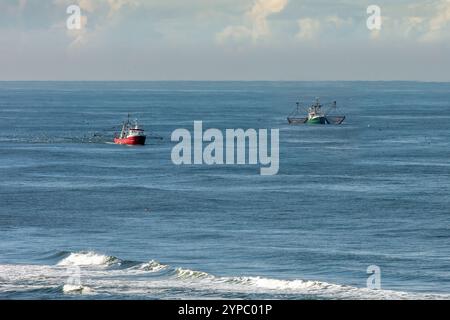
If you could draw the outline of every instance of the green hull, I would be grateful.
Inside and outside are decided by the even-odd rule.
[[[326,118],[324,117],[318,117],[311,119],[307,120],[306,124],[327,124]]]

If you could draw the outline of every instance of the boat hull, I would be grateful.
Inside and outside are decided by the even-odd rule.
[[[327,117],[316,118],[309,120],[305,116],[304,118],[292,117],[288,117],[287,119],[289,124],[291,125],[312,124],[327,124],[338,125],[342,124],[345,119],[345,116],[325,116]]]
[[[308,124],[326,124],[328,123],[326,118],[324,117],[316,117],[309,119],[305,122]]]
[[[146,137],[147,136],[131,136],[133,137],[121,138],[115,138],[114,141],[115,144],[128,145],[145,145]]]

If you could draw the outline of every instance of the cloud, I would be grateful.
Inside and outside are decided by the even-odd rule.
[[[246,12],[245,16],[248,23],[245,25],[236,25],[228,26],[216,36],[219,43],[224,43],[230,40],[234,42],[238,42],[250,40],[254,42],[262,38],[270,35],[270,30],[267,19],[270,15],[281,12],[285,8],[288,3],[288,0],[256,0],[250,10]]]
[[[257,39],[259,37],[268,35],[270,33],[267,21],[267,17],[272,14],[281,12],[284,9],[288,2],[287,0],[257,0],[251,10],[248,15],[253,23],[253,37]]]
[[[392,39],[402,37],[413,41],[422,42],[434,42],[446,40],[450,34],[449,30],[450,26],[450,0],[435,0],[422,3],[416,3],[407,7],[410,11],[409,15],[405,17],[403,13],[398,11],[396,16],[387,17],[383,16],[383,37],[387,37]]]
[[[88,34],[87,29],[87,17],[82,15],[80,21],[81,19],[81,29],[77,30],[76,29],[72,30],[68,30],[67,33],[73,39],[69,46],[71,49],[79,47],[86,43]]]
[[[297,21],[299,29],[298,33],[296,34],[296,38],[300,40],[311,40],[316,36],[320,29],[321,28],[321,24],[319,20],[310,18],[304,18],[297,20]]]
[[[78,3],[79,7],[80,5],[81,10],[91,13],[95,10],[95,5],[93,1],[89,0],[79,0]]]
[[[448,1],[443,1],[439,7],[439,13],[434,17],[430,20],[429,27],[431,32],[433,32],[438,31],[447,26],[447,25],[450,21],[450,0],[446,0]]]
[[[115,23],[115,19],[121,10],[127,6],[132,7],[138,6],[141,2],[138,0],[75,0],[77,1],[69,0],[54,0],[54,3],[62,7],[67,7],[70,5],[75,4],[79,6],[82,14],[81,19],[81,30],[68,30],[67,33],[69,37],[73,39],[69,46],[71,49],[79,47],[89,42],[89,39],[93,38],[95,35],[104,30]],[[90,20],[89,17],[96,17]]]
[[[442,0],[438,6],[437,5],[438,10],[437,14],[430,19],[428,25],[428,32],[423,36],[422,40],[429,41],[433,41],[441,38],[442,34],[442,30],[449,26],[450,20],[450,0]]]
[[[335,32],[340,29],[347,28],[353,26],[353,18],[343,18],[339,16],[335,15],[325,17],[322,19],[308,17],[302,18],[297,20],[298,30],[297,34],[295,36],[296,39],[302,41],[308,41],[316,39],[320,33],[328,32],[330,34]],[[336,36],[339,33],[335,33]]]
[[[336,15],[332,15],[334,16],[328,16],[325,20],[327,23],[332,24],[335,28],[339,29],[346,26],[350,26],[353,24],[353,20],[350,18],[344,19]]]
[[[109,6],[109,10],[108,17],[112,17],[124,7],[127,6],[137,6],[141,3],[137,0],[107,0]]]
[[[219,43],[224,43],[228,41],[236,43],[239,43],[247,41],[248,39],[253,37],[253,35],[252,30],[245,26],[227,26],[222,32],[217,35],[217,39]]]
[[[415,34],[420,31],[423,27],[424,21],[426,20],[422,17],[416,16],[412,16],[404,19],[403,20],[404,30],[404,34],[407,38],[408,37]]]

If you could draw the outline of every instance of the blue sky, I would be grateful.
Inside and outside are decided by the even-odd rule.
[[[335,1],[325,0],[15,0],[0,0],[0,80],[405,80],[450,81],[450,0],[381,0]],[[81,31],[69,31],[66,27],[67,7],[72,4],[79,5],[83,16]],[[369,5],[377,5],[381,8],[382,20],[381,30],[370,31],[365,24],[368,17],[366,10]]]

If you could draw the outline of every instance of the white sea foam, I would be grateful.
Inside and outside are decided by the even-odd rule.
[[[65,284],[63,287],[63,293],[68,294],[91,294],[93,293],[92,289],[86,286],[79,285],[75,285]]]
[[[286,280],[261,277],[220,277],[204,272],[181,268],[175,268],[165,265],[153,260],[128,268],[83,268],[80,277],[80,284],[71,285],[67,283],[68,275],[64,267],[79,266],[106,266],[121,260],[113,257],[92,252],[71,253],[56,265],[0,265],[0,298],[2,293],[32,291],[36,298],[40,298],[35,289],[43,289],[43,295],[48,294],[48,290],[54,294],[59,294],[57,288],[62,288],[62,294],[96,294],[121,295],[164,298],[208,298],[212,293],[214,297],[221,296],[238,295],[245,299],[248,295],[261,294],[279,296],[286,296],[290,298],[347,299],[450,299],[450,295],[432,293],[428,294],[404,292],[385,290],[372,290],[318,281],[311,281],[299,279]],[[169,270],[173,272],[157,274],[162,270]],[[156,275],[149,277],[145,276],[150,272]]]
[[[254,291],[272,292],[288,294],[295,294],[320,297],[331,299],[408,299],[408,293],[384,290],[371,290],[364,288],[358,288],[350,286],[340,285],[319,281],[299,280],[301,279],[289,280],[283,280],[259,277],[237,277],[233,278],[227,278],[227,281],[254,288]],[[414,298],[412,294],[410,298]]]
[[[57,266],[107,266],[116,263],[120,263],[120,260],[115,257],[111,256],[104,255],[89,251],[89,252],[70,253],[70,255],[58,262]]]
[[[215,277],[205,272],[190,270],[191,269],[176,268],[175,270],[176,278],[183,279],[204,279],[208,278],[212,279]]]
[[[160,271],[168,268],[168,266],[160,263],[156,261],[152,260],[146,263],[143,263],[137,266],[137,269],[142,271],[151,272],[158,272]]]

